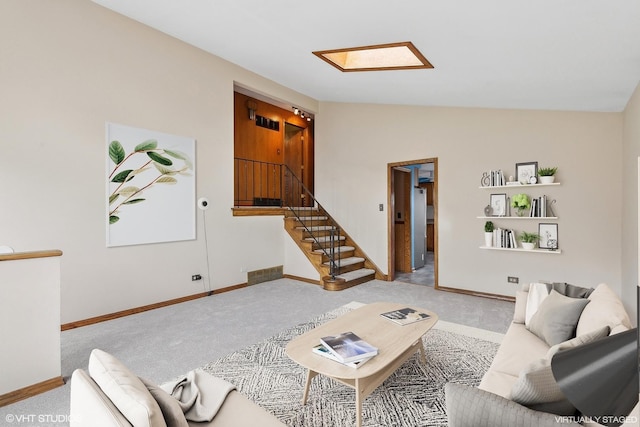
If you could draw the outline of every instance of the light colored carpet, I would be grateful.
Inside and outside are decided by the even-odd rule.
[[[376,426],[447,426],[443,387],[448,381],[476,386],[489,366],[497,350],[501,334],[440,321],[423,339],[427,355],[427,365],[422,363],[416,353],[363,402],[363,426],[371,427]],[[235,384],[240,392],[275,415],[286,424],[293,427],[350,426],[355,425],[355,395],[352,389],[322,376],[313,379],[307,405],[300,404],[307,372],[285,355],[285,347],[291,339],[356,307],[358,303],[352,303],[316,317],[308,321],[289,328],[269,338],[230,354],[204,366],[204,370]]]

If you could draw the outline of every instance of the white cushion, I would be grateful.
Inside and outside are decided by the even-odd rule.
[[[584,310],[578,322],[576,330],[576,335],[578,336],[606,326],[609,326],[613,331],[617,326],[622,325],[627,328],[631,329],[631,323],[629,318],[620,299],[611,289],[607,284],[602,283],[592,292],[588,299],[591,301]]]
[[[537,311],[539,306],[549,294],[549,288],[547,284],[541,283],[532,283],[529,287],[525,312],[525,319],[524,323],[528,326],[532,317]]]
[[[70,407],[70,427],[131,427],[131,423],[127,420],[101,390],[99,386],[94,382],[84,370],[80,369],[76,369],[71,376]]]
[[[99,349],[94,349],[90,355],[89,364],[89,372],[91,376],[105,394],[134,427],[166,427],[160,407],[141,380],[117,359],[113,356]]]

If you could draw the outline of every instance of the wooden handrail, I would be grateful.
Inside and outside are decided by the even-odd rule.
[[[46,250],[26,252],[20,252],[4,254],[0,254],[0,261],[6,261],[17,260],[38,258],[53,257],[61,256],[64,253],[60,250],[54,249],[56,250]]]

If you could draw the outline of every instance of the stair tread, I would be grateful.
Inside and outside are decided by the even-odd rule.
[[[362,269],[356,270],[341,274],[336,276],[338,278],[344,279],[346,282],[350,281],[355,280],[368,275],[375,274],[375,271],[372,269],[368,269],[364,268]]]
[[[325,242],[329,242],[331,238],[331,236],[321,236],[316,239],[312,238],[305,238],[304,241],[309,242],[313,242],[317,240],[317,241],[322,243]],[[339,236],[339,240],[346,240],[346,237],[344,236]],[[336,239],[335,236],[334,239]]]
[[[345,246],[339,246],[333,249],[337,252],[344,252],[352,250],[355,250],[355,248],[351,246]],[[313,253],[319,254],[323,254],[326,252],[325,251],[321,249],[316,249],[318,250],[314,250]],[[329,251],[327,250],[326,250],[327,252]]]
[[[346,257],[348,258],[344,258],[340,259],[340,266],[346,266],[355,264],[360,262],[364,262],[365,258],[359,257]],[[326,262],[322,264],[329,267],[330,263],[330,262]]]
[[[306,221],[323,221],[328,219],[328,217],[326,216],[304,216],[300,218],[296,217],[290,217],[288,218],[293,219],[299,221],[303,220]]]
[[[335,227],[333,226],[316,226],[306,227],[300,226],[295,228],[297,230],[303,231],[307,230],[312,231],[323,231],[335,229]]]

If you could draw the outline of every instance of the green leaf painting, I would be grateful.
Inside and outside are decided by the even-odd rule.
[[[157,184],[178,184],[177,175],[191,176],[188,172],[193,169],[193,163],[188,155],[179,151],[162,148],[157,139],[147,139],[136,145],[131,152],[127,153],[120,142],[116,140],[111,141],[108,148],[108,155],[115,166],[109,171],[108,179],[111,184],[108,202],[110,206],[108,216],[110,225],[115,224],[122,219],[123,214],[120,210],[124,207],[135,209],[133,206],[146,202],[153,194],[147,194],[145,198],[139,197]]]

